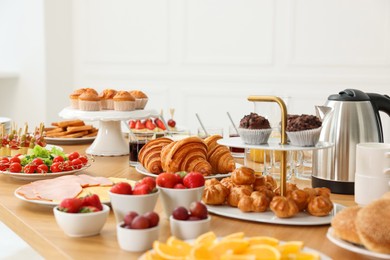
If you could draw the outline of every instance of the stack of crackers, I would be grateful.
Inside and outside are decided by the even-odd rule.
[[[54,138],[78,138],[93,137],[97,135],[98,131],[98,129],[91,125],[86,125],[84,121],[80,120],[69,120],[65,121],[55,122],[50,125],[54,126],[55,127],[45,128],[45,137]]]

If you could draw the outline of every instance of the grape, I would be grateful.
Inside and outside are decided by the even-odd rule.
[[[155,212],[148,212],[143,215],[143,216],[147,218],[149,220],[150,226],[150,227],[154,227],[158,225],[159,221],[159,215]]]
[[[138,213],[133,211],[131,211],[124,216],[124,221],[125,225],[130,226],[131,226],[131,224],[135,217],[138,216]]]
[[[208,211],[206,206],[202,203],[198,201],[191,203],[189,209],[191,217],[192,216],[198,217],[200,219],[206,219],[208,215]]]
[[[150,227],[149,219],[143,216],[136,216],[133,220],[131,224],[131,229],[146,229]]]
[[[179,220],[187,220],[189,218],[189,214],[187,209],[184,207],[177,207],[172,213],[173,218]]]

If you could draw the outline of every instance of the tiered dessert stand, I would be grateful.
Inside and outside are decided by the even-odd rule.
[[[59,114],[60,117],[67,119],[77,119],[89,121],[99,121],[99,130],[96,138],[89,148],[87,148],[86,153],[91,155],[102,156],[120,156],[129,154],[129,146],[123,135],[121,128],[121,121],[127,120],[134,119],[132,120],[142,119],[150,117],[159,117],[160,115],[157,111],[153,110],[116,111],[112,110],[90,111],[83,111],[67,107],[62,110]]]
[[[302,147],[294,146],[287,144],[287,136],[286,132],[287,118],[287,111],[286,106],[284,102],[281,98],[274,96],[249,96],[247,100],[254,102],[276,102],[280,106],[281,112],[281,139],[280,143],[270,143],[259,145],[250,145],[246,144],[241,141],[240,137],[236,137],[217,140],[219,144],[224,145],[231,147],[251,149],[268,150],[281,151],[280,170],[280,185],[281,195],[284,196],[286,195],[287,164],[287,151],[294,151],[315,150],[331,148],[334,144],[322,142],[317,143],[315,147]]]

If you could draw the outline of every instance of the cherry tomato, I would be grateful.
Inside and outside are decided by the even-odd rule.
[[[62,163],[63,169],[63,171],[72,171],[74,169],[73,166],[72,162],[68,160],[69,161],[65,161]]]
[[[52,172],[62,172],[62,163],[60,162],[55,162],[51,165],[50,170]]]
[[[41,164],[37,167],[36,171],[39,173],[47,173],[49,170],[47,165],[45,164]]]
[[[76,159],[80,157],[80,154],[77,152],[73,152],[69,154],[68,157],[70,161],[74,161],[72,160]]]
[[[6,171],[9,166],[9,164],[4,164],[0,162],[0,171]]]
[[[8,161],[11,163],[12,163],[16,162],[20,164],[21,162],[19,158],[17,157],[13,157]]]
[[[4,158],[1,158],[0,162],[7,163],[9,163],[9,159],[6,157],[2,157]]]
[[[64,158],[61,156],[57,156],[53,159],[53,163],[58,162],[64,162]]]
[[[33,158],[32,164],[36,166],[38,166],[44,163],[42,159],[40,158],[35,158],[34,160]]]
[[[73,166],[74,169],[80,169],[84,166],[83,165],[82,161],[78,158],[75,159],[71,161],[71,162]]]
[[[80,159],[82,161],[83,165],[86,165],[88,162],[88,158],[85,156],[81,156],[77,159]]]
[[[16,172],[14,173],[18,172],[21,172],[22,168],[21,164],[16,162],[15,163],[11,163],[9,168],[10,172]]]
[[[29,164],[25,165],[23,170],[25,174],[26,173],[34,173],[37,167],[38,166],[36,166],[32,164]]]

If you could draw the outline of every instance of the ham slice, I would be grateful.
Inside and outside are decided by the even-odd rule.
[[[21,186],[16,192],[29,200],[39,200],[56,201],[60,201],[66,198],[71,198],[75,197],[83,191],[83,187],[94,186],[109,186],[113,184],[110,180],[104,177],[95,177],[83,174],[84,175],[67,175],[52,179],[42,180],[37,181]]]

